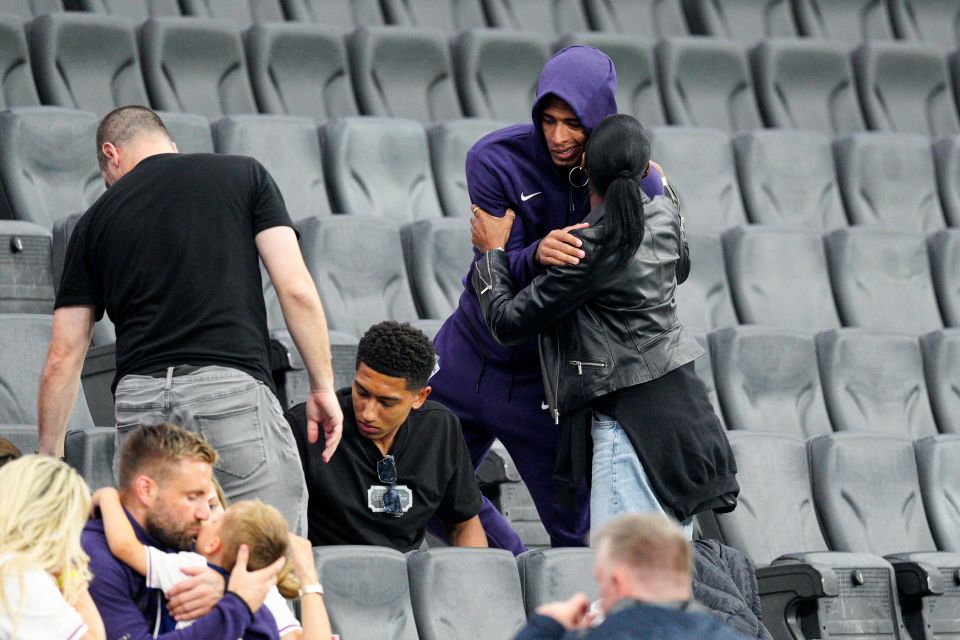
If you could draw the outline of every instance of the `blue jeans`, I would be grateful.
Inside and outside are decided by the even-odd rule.
[[[637,513],[656,512],[674,518],[661,504],[626,433],[616,420],[602,415],[594,415],[591,431],[593,440],[592,481],[590,504],[590,521],[591,535],[595,535],[609,520],[626,513]],[[692,540],[692,518],[687,518],[681,525],[687,538]]]

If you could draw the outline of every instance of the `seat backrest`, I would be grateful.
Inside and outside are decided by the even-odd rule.
[[[948,224],[954,227],[960,227],[960,136],[945,136],[933,141],[932,145],[934,154],[939,192],[944,214]]]
[[[592,28],[598,31],[617,33],[626,33],[653,39],[685,35],[689,33],[680,0],[584,0],[584,5],[588,19]]]
[[[427,130],[432,168],[441,204],[445,215],[455,217],[465,217],[470,215],[471,200],[467,187],[465,168],[466,154],[479,139],[492,132],[509,125],[503,122],[473,118],[468,118],[440,123]]]
[[[758,102],[766,122],[769,126],[817,131],[827,135],[833,135],[863,131],[866,127],[861,109],[848,47],[841,43],[795,39],[770,39],[750,51]]]
[[[115,479],[112,469],[115,449],[116,431],[115,427],[85,427],[78,429],[72,429],[67,432],[65,439],[65,461],[82,475],[91,491],[95,491],[103,487],[115,487]]]
[[[27,19],[49,13],[64,12],[64,6],[62,0],[0,0],[0,13],[15,15]]]
[[[468,221],[462,218],[448,218],[444,219],[422,220],[405,225],[400,229],[406,267],[418,313],[421,318],[444,319],[453,312],[464,289],[462,282],[463,274],[468,271],[474,256],[470,237],[471,233]]]
[[[167,129],[171,139],[177,146],[178,150],[181,154],[188,153],[214,153],[214,147],[210,122],[205,117],[195,114],[166,112],[160,111],[158,113]]]
[[[934,436],[917,440],[914,445],[920,485],[924,507],[931,530],[938,549],[942,551],[960,552],[960,510],[957,506],[960,502],[960,474],[955,473],[960,466],[960,436],[953,434]]]
[[[330,329],[361,337],[372,324],[383,320],[414,321],[417,317],[404,264],[399,229],[392,221],[368,217],[329,216],[322,218],[308,218],[299,223],[301,252],[320,294]]]
[[[835,431],[876,431],[916,438],[937,433],[928,398],[919,343],[915,336],[858,329],[843,329],[825,332],[816,336],[819,370],[828,413]]]
[[[904,332],[918,334],[939,329],[943,327],[935,296],[925,240],[922,235],[874,227],[855,227],[834,231],[826,237],[827,251],[831,282],[839,313],[844,325]]]
[[[402,27],[361,27],[347,38],[348,53],[356,95],[362,112],[369,115],[415,119],[427,124],[462,117],[463,113],[458,99],[446,34],[440,31]]]
[[[710,342],[719,395],[727,423],[731,429],[776,432],[804,438],[830,433],[832,429],[826,408],[820,381],[816,348],[812,334],[764,327],[742,326],[722,329],[711,333]]]
[[[924,363],[925,379],[934,416],[940,431],[944,433],[960,434],[960,329],[946,329],[922,336],[920,340]]]
[[[184,15],[230,21],[241,28],[247,28],[256,22],[284,21],[284,14],[279,0],[180,0]]]
[[[688,233],[711,233],[716,234],[747,222],[739,185],[731,142],[728,134],[720,130],[679,127],[654,127],[649,130],[651,145],[651,156],[663,166],[672,186],[677,190],[681,201],[681,210]]]
[[[540,72],[550,56],[550,48],[545,37],[530,33],[499,30],[466,30],[456,37],[452,46],[455,72],[461,104],[466,115],[515,123],[531,121],[533,104]]]
[[[98,123],[95,114],[53,107],[21,107],[0,112],[0,192],[0,215],[33,222],[51,229],[56,221],[66,215],[89,207],[103,191],[104,186],[95,155],[95,136]]]
[[[931,45],[899,42],[872,42],[863,45],[854,52],[853,57],[860,97],[867,123],[871,129],[927,135],[957,134],[960,129],[951,81],[943,51]]]
[[[688,15],[693,31],[716,37],[729,38],[752,43],[773,37],[798,37],[798,30],[794,20],[791,0],[687,0]]]
[[[726,427],[716,388],[715,376],[713,370],[709,344],[707,335],[695,330],[690,332],[695,338],[704,350],[704,354],[696,359],[694,362],[696,374],[701,380],[706,388],[707,394],[714,411],[721,424]]]
[[[322,577],[324,588],[324,600],[328,608],[333,633],[343,638],[361,638],[388,637],[400,640],[416,640],[417,636],[406,570],[406,560],[400,552],[385,547],[339,546],[314,547],[314,556],[318,572]]]
[[[177,0],[66,0],[67,10],[79,11],[112,15],[129,19],[136,24],[152,17],[165,17],[183,15]]]
[[[483,636],[489,638],[512,638],[525,622],[524,606],[516,561],[509,552],[501,549],[464,549],[451,547],[415,552],[408,556],[408,573],[411,594],[420,640],[465,640],[476,638],[477,629],[483,629]]]
[[[40,381],[52,332],[52,315],[14,314],[0,314],[0,413],[0,424],[37,424],[37,401]],[[82,389],[78,388],[76,402],[68,420],[68,427],[85,427],[94,425]]]
[[[953,49],[960,46],[960,31],[956,28],[960,20],[960,5],[952,0],[892,0],[889,7],[893,26],[899,38],[907,40],[916,40],[935,45],[945,49]]]
[[[617,99],[618,113],[631,115],[640,120],[645,128],[663,125],[667,123],[660,92],[660,86],[656,70],[656,62],[652,43],[634,36],[612,33],[585,32],[568,35],[556,44],[557,49],[572,45],[586,45],[596,47],[608,55],[613,61],[617,76]]]
[[[0,426],[0,437],[9,441],[21,451],[21,454],[28,454],[38,449],[38,425],[10,425],[4,424]]]
[[[725,268],[722,245],[718,236],[706,233],[689,232],[686,234],[691,256],[695,263],[686,281],[676,288],[675,295],[678,316],[685,326],[695,329],[708,330],[737,324]]]
[[[24,19],[18,16],[0,13],[0,72],[0,110],[14,107],[39,105],[40,101],[35,85],[28,52],[28,45],[24,28]]]
[[[762,128],[762,123],[754,92],[746,46],[740,42],[701,38],[686,37],[665,39],[656,48],[662,90],[667,117],[671,123],[685,126],[710,127],[733,132]]]
[[[762,130],[739,135],[733,141],[741,189],[748,217],[752,223],[786,225],[827,231],[846,226],[847,222],[837,182],[830,136],[808,131]]]
[[[282,115],[294,115],[314,118],[319,123],[335,118],[359,114],[347,62],[343,33],[339,28],[309,23],[271,23],[254,25],[246,34],[246,50],[253,90],[261,112]]]
[[[887,2],[879,2],[875,0],[845,0],[838,2],[831,0],[794,0],[795,15],[802,35],[852,44],[868,40],[889,40],[894,38],[891,22],[887,9]]]
[[[0,220],[0,313],[30,313],[35,314],[52,313],[54,298],[51,233],[49,229],[32,223],[13,220]]]
[[[449,32],[454,32],[472,28],[482,28],[487,26],[482,4],[482,0],[380,0],[387,21],[391,24],[425,28],[434,28]]]
[[[538,32],[559,35],[588,30],[587,19],[582,4],[579,0],[482,0],[490,26],[528,32]]]
[[[598,588],[593,576],[594,549],[586,548],[552,548],[527,551],[516,558],[526,612],[528,616],[533,615],[537,606],[566,599],[575,593],[585,593],[590,600],[596,600],[599,596]]]
[[[415,220],[443,216],[433,179],[425,131],[420,123],[402,119],[353,117],[336,120],[325,127],[324,164],[332,205],[336,211],[361,215],[379,216],[401,224]]]
[[[291,116],[255,115],[226,116],[212,124],[216,152],[252,156],[262,163],[277,183],[290,216],[294,221],[316,215],[331,214],[325,185],[318,131],[313,119]]]
[[[102,116],[116,107],[134,104],[149,104],[143,79],[133,24],[124,18],[104,15],[72,13],[42,15],[29,24],[29,36],[32,64],[39,94],[45,104],[89,111]]]
[[[384,25],[384,18],[377,0],[281,0],[288,19],[300,22],[313,22],[337,27],[349,30],[362,26]]]
[[[795,227],[745,226],[728,231],[723,237],[724,251],[733,302],[739,318],[744,324],[758,324],[803,331],[814,331],[840,327],[840,321],[834,304],[826,258],[820,233]]]
[[[916,461],[912,443],[909,439],[889,434],[863,433],[840,433],[816,437],[808,442],[814,502],[831,550],[870,553],[881,555],[907,552],[932,551],[936,548],[927,521],[921,496]]]
[[[853,224],[880,224],[908,231],[930,232],[944,227],[944,217],[940,205],[929,138],[917,135],[871,132],[848,135],[834,142],[834,150],[840,187],[848,217]]]
[[[141,62],[148,92],[153,106],[166,111],[197,113],[213,120],[225,114],[257,113],[245,62],[245,57],[240,34],[236,26],[228,22],[184,17],[180,18],[158,18],[147,20],[140,29]]]
[[[930,236],[927,241],[930,258],[931,274],[942,318],[947,326],[960,327],[960,229],[950,229],[940,231]]]

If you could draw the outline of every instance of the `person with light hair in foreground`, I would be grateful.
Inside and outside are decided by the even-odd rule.
[[[566,601],[549,603],[539,607],[515,640],[610,640],[671,639],[708,638],[715,640],[745,640],[742,636],[706,613],[707,609],[693,600],[691,581],[692,549],[680,527],[673,521],[657,513],[620,515],[603,527],[595,539],[594,577],[599,587],[599,612],[592,612],[588,596],[579,592]]]

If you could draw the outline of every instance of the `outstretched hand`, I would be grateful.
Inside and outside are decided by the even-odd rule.
[[[504,248],[508,241],[515,218],[514,210],[508,209],[502,217],[493,216],[478,206],[472,205],[473,216],[471,220],[471,240],[474,246],[482,253],[498,248]]]
[[[314,443],[318,441],[320,427],[322,426],[325,436],[325,446],[322,456],[323,462],[328,463],[339,445],[342,435],[343,416],[339,401],[334,390],[312,390],[306,401],[307,431],[307,438],[309,443]]]

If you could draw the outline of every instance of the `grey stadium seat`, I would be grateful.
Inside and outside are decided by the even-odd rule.
[[[177,0],[66,0],[65,4],[68,10],[112,15],[129,19],[133,22],[138,23],[152,17],[162,17],[177,16],[183,14]]]
[[[498,129],[508,126],[508,123],[474,118],[469,118],[440,123],[427,130],[432,167],[440,201],[445,215],[453,217],[466,217],[470,215],[471,199],[467,189],[465,169],[466,156],[471,147],[481,138]]]
[[[826,408],[820,381],[815,343],[812,334],[764,327],[743,326],[721,329],[711,334],[710,343],[718,390],[727,423],[731,429],[783,433],[803,438],[830,433],[832,429]]]
[[[960,434],[960,329],[947,329],[922,336],[920,340],[924,363],[925,379],[934,416],[941,433]]]
[[[721,423],[726,428],[722,410],[717,392],[714,372],[711,357],[709,344],[707,335],[694,330],[690,332],[700,344],[705,353],[694,361],[695,371],[703,383],[706,388],[708,397],[715,413]]]
[[[439,31],[390,26],[392,27],[365,27],[354,32],[347,39],[348,52],[356,94],[362,113],[375,116],[408,118],[428,123],[463,117],[452,72],[452,64],[446,35]]]
[[[284,21],[284,15],[280,0],[180,0],[184,15],[224,20],[230,21],[242,28],[247,28],[254,23],[276,21]]]
[[[750,222],[762,224],[779,224],[827,231],[846,226],[847,222],[836,178],[831,142],[827,135],[806,131],[777,130],[760,130],[737,136],[733,141],[741,189]]]
[[[591,601],[599,597],[598,587],[593,577],[593,566],[595,550],[587,548],[553,548],[538,550],[530,550],[518,556],[517,561],[527,616],[533,615],[536,608],[545,603],[565,600],[575,593],[581,592],[586,594]]]
[[[464,289],[462,281],[474,258],[469,222],[461,217],[447,219],[422,220],[405,225],[400,229],[406,268],[418,313],[421,318],[444,319],[457,307],[460,296]]]
[[[609,33],[587,32],[569,35],[556,44],[557,49],[574,44],[593,46],[601,50],[609,56],[613,62],[617,73],[617,100],[618,112],[634,116],[647,128],[666,124],[667,122],[660,93],[660,87],[656,69],[656,61],[652,44],[634,36]]]
[[[539,32],[558,35],[587,30],[587,18],[580,0],[482,0],[491,26],[528,32]]]
[[[751,43],[775,37],[795,37],[799,35],[794,19],[791,0],[687,0],[688,15],[693,31],[716,37],[735,39]]]
[[[382,0],[381,4],[387,21],[392,24],[416,27],[438,29],[449,32],[456,32],[466,29],[487,27],[481,0]]]
[[[858,227],[838,230],[828,235],[826,239],[830,275],[838,310],[844,326],[849,326],[905,332],[917,335],[942,328],[943,324],[934,293],[925,239],[920,235],[879,228]]]
[[[63,12],[64,8],[62,0],[0,0],[0,13],[16,15],[27,19],[49,13]]]
[[[95,134],[98,123],[95,114],[53,107],[21,107],[0,113],[0,215],[33,222],[52,229],[55,222],[74,211],[86,209],[103,192],[104,186],[95,155]]]
[[[32,106],[41,104],[35,86],[29,58],[28,46],[24,29],[24,19],[17,16],[0,13],[0,75],[0,110],[20,106]]]
[[[421,125],[414,121],[400,119],[355,117],[337,120],[325,127],[324,164],[333,207],[339,212],[377,216],[403,223],[442,215],[431,171],[426,135]]]
[[[303,22],[311,22],[334,26],[349,30],[357,27],[379,25],[384,24],[384,19],[377,0],[281,0],[288,19]]]
[[[758,324],[802,331],[816,331],[840,327],[840,322],[832,295],[826,257],[820,232],[790,227],[745,226],[729,231],[723,235],[724,250],[732,297],[737,314],[743,324]]]
[[[960,5],[952,0],[891,0],[890,5],[891,18],[896,33],[901,39],[916,40],[935,45],[945,49],[953,49],[960,46],[960,33],[957,29],[957,25],[960,20]]]
[[[848,217],[853,224],[879,224],[907,231],[931,232],[944,227],[944,218],[938,195],[933,159],[928,137],[918,135],[871,132],[849,135],[834,142],[834,150],[840,187]]]
[[[898,42],[876,42],[862,45],[853,56],[861,102],[868,125],[871,129],[936,136],[960,133],[960,124],[944,52],[929,45]]]
[[[591,27],[597,31],[634,34],[641,37],[655,39],[689,34],[689,30],[685,20],[680,0],[584,0],[584,5]]]
[[[115,480],[112,469],[115,448],[116,432],[115,427],[89,427],[68,430],[65,440],[65,461],[81,473],[92,492],[103,487],[115,487]]]
[[[0,220],[0,313],[52,313],[54,298],[50,230],[32,223],[12,220]]]
[[[29,454],[38,449],[38,429],[37,425],[5,425],[0,425],[0,437],[7,439],[19,449],[23,455]]]
[[[656,48],[661,85],[667,116],[671,123],[685,126],[710,127],[733,132],[761,128],[762,123],[754,93],[746,47],[738,42],[699,38],[673,38],[662,41]]]
[[[294,115],[314,118],[319,123],[335,118],[359,114],[346,57],[343,33],[340,29],[316,24],[296,23],[255,24],[246,34],[247,59],[254,93],[261,112],[282,115]]]
[[[942,318],[947,326],[960,327],[960,229],[950,229],[938,232],[930,236],[927,241],[930,257],[931,272]]]
[[[816,338],[821,383],[832,425],[836,431],[876,431],[916,438],[937,434],[928,398],[919,343],[915,336],[856,329],[843,329],[821,333]]]
[[[167,129],[172,141],[176,144],[180,153],[214,153],[214,147],[209,120],[202,116],[195,114],[163,112],[157,112]]]
[[[270,173],[279,187],[288,211],[294,221],[320,214],[331,214],[325,185],[318,130],[313,119],[290,116],[253,115],[225,116],[213,124],[215,147],[218,153],[252,156],[262,163]]]
[[[866,129],[847,45],[840,43],[800,39],[771,39],[762,43],[751,51],[751,55],[757,98],[766,123],[773,127],[809,130],[831,135],[858,132]]]
[[[931,530],[939,550],[960,553],[960,511],[956,507],[960,498],[960,476],[955,472],[960,466],[960,436],[952,434],[935,436],[918,440],[914,444],[923,503]]]
[[[154,107],[167,111],[196,113],[213,120],[225,114],[257,113],[245,63],[245,56],[240,35],[236,27],[229,23],[198,18],[159,18],[146,21],[140,30],[141,62],[148,92]]]
[[[509,552],[501,549],[473,549],[443,548],[416,552],[409,555],[407,560],[411,594],[420,640],[467,640],[475,638],[478,629],[483,629],[483,636],[492,640],[508,640],[526,623],[516,561]]]
[[[127,19],[96,14],[62,13],[38,17],[29,24],[29,36],[32,64],[39,94],[45,104],[89,111],[101,116],[117,107],[134,104],[149,104],[143,79],[133,25]]]
[[[741,225],[747,222],[736,172],[735,162],[729,135],[720,130],[677,127],[656,127],[649,130],[651,145],[651,157],[656,159],[663,167],[671,183],[679,194],[687,233],[710,233],[717,234],[729,228]]]
[[[726,326],[737,325],[737,320],[732,301],[724,263],[723,249],[719,237],[714,234],[687,232],[687,239],[693,264],[688,279],[676,288],[675,295],[678,316],[685,326],[695,329],[710,330]]]
[[[887,3],[874,0],[843,0],[839,2],[832,0],[794,0],[796,19],[802,35],[852,44],[870,40],[889,40],[895,38],[887,9]]]
[[[948,224],[954,227],[960,227],[960,136],[946,136],[933,141],[933,147],[940,198],[944,213]]]
[[[400,552],[383,547],[361,546],[326,546],[313,549],[318,572],[324,586],[324,599],[327,604],[333,632],[343,638],[391,637],[400,640],[417,640],[417,634],[411,605],[405,558]]]
[[[515,122],[531,122],[531,110],[540,73],[550,56],[550,48],[545,37],[529,33],[498,30],[467,30],[460,34],[453,42],[454,67],[461,104],[468,116]]]

